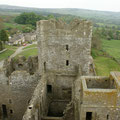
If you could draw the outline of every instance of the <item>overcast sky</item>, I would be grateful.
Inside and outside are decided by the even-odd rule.
[[[17,6],[33,7],[42,8],[82,8],[95,10],[110,11],[120,11],[120,0],[0,0],[0,4],[16,5]]]

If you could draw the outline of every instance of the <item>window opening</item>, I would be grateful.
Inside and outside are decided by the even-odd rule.
[[[69,60],[66,60],[66,66],[69,66]]]
[[[52,93],[52,86],[51,85],[47,85],[47,93]]]

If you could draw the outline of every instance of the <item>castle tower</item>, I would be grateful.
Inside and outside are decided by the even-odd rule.
[[[39,71],[41,74],[43,70],[55,72],[60,73],[72,74],[76,74],[79,69],[81,70],[83,75],[88,75],[89,73],[90,56],[91,52],[91,46],[92,28],[91,23],[87,21],[81,20],[75,20],[73,21],[69,24],[65,24],[65,23],[61,21],[49,20],[42,20],[37,23],[37,36],[39,52],[38,58],[39,56]]]

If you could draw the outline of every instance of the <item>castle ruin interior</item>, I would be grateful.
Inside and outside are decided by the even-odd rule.
[[[38,48],[39,52],[38,56],[26,58],[24,57],[20,57],[16,60],[17,59],[6,60],[3,67],[0,71],[0,120],[120,120],[120,72],[111,72],[109,77],[103,76],[96,76],[93,61],[91,55],[92,24],[88,21],[82,20],[75,20],[68,24],[64,23],[63,21],[49,20],[42,20],[37,23],[37,34]]]

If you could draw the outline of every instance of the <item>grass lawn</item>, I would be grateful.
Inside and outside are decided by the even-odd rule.
[[[8,49],[8,50],[0,54],[0,61],[4,59],[7,59],[9,55],[10,56],[16,51],[12,50]]]
[[[107,52],[109,55],[115,58],[119,61],[120,61],[120,40],[102,40],[102,44],[103,50]]]
[[[112,59],[100,56],[99,56],[95,58],[94,61],[95,66],[97,74],[97,75],[104,76],[109,76],[110,72],[113,71],[120,71],[120,65],[116,62],[113,60]]]
[[[30,56],[34,56],[38,55],[38,49],[37,48],[33,48],[33,49],[26,50],[22,52],[14,58],[17,58],[19,56],[25,56],[27,58]]]
[[[8,50],[0,54],[0,61],[4,59],[7,59],[9,55],[10,56],[16,51],[17,47],[15,46],[13,46],[5,45],[5,49],[6,47],[7,49]]]
[[[94,63],[96,68],[97,75],[108,76],[109,76],[110,71],[120,71],[120,65],[115,61],[110,58],[102,56],[105,54],[101,51],[99,51],[95,49],[92,49],[92,55],[94,59]],[[102,49],[111,56],[115,58],[119,61],[120,61],[120,40],[102,40]]]
[[[109,73],[112,71],[120,71],[120,65],[115,61],[110,58],[102,56],[104,55],[104,52],[94,49],[92,49],[92,54],[94,61],[95,67],[97,74],[97,75],[102,76],[109,76]]]
[[[10,28],[15,28],[21,30],[23,30],[21,29],[27,25],[23,25],[12,23],[4,23],[5,29]]]
[[[22,49],[25,49],[37,47],[37,44],[33,44],[24,48]]]
[[[10,50],[16,50],[18,47],[17,46],[5,45],[5,49],[6,48]]]

